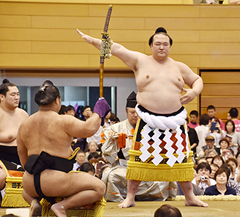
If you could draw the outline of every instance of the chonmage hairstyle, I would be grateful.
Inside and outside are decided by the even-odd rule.
[[[6,98],[6,94],[9,90],[8,86],[9,87],[12,87],[17,86],[15,84],[11,83],[8,79],[4,79],[2,82],[2,84],[0,86],[0,94],[4,95]]]
[[[48,80],[46,80],[35,95],[35,102],[39,105],[48,105],[55,101],[57,97],[60,97],[60,93],[58,88],[55,86],[54,86],[52,82]]]
[[[162,34],[166,36],[168,36],[170,42],[170,46],[172,46],[173,42],[172,38],[168,35],[166,29],[162,27],[158,27],[160,28],[156,29],[155,33],[149,38],[149,42],[148,43],[150,47],[153,42],[153,37],[157,34]]]

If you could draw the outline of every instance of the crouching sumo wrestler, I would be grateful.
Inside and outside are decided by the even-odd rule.
[[[17,138],[18,152],[20,160],[26,171],[23,177],[23,197],[31,206],[31,216],[41,216],[41,206],[39,202],[42,197],[52,203],[51,210],[59,217],[67,217],[66,211],[70,208],[82,206],[92,203],[101,199],[105,192],[105,186],[102,181],[86,173],[68,173],[72,168],[74,160],[73,159],[74,155],[71,147],[72,137],[89,137],[96,133],[104,119],[106,115],[110,111],[110,107],[104,98],[98,100],[94,108],[94,114],[85,122],[81,121],[74,117],[67,115],[58,115],[61,105],[61,98],[58,88],[50,81],[45,81],[35,96],[35,101],[39,106],[39,111],[32,115],[23,122],[19,129]],[[54,197],[62,197],[66,199],[56,203],[55,204]]]

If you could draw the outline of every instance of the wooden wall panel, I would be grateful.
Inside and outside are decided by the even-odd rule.
[[[17,28],[19,27],[24,28],[31,27],[31,16],[19,16],[13,15],[15,16],[11,15],[0,15],[0,27],[12,27]]]
[[[240,84],[206,84],[205,82],[203,90],[201,94],[201,96],[207,96],[211,95],[216,96],[238,96],[240,93]]]
[[[149,55],[151,51],[147,43],[149,38],[158,26],[164,26],[174,41],[170,56],[176,60],[186,63],[196,73],[202,68],[217,69],[239,69],[240,49],[240,7],[228,5],[183,5],[191,2],[187,0],[134,0],[126,0],[120,1],[112,0],[113,10],[109,28],[109,33],[113,41],[121,43],[129,49],[145,53]],[[110,1],[94,0],[49,0],[45,2],[41,0],[15,0],[11,1],[0,0],[0,69],[23,68],[49,68],[54,69],[65,68],[77,70],[92,69],[99,70],[99,51],[84,42],[76,31],[77,27],[85,33],[100,38],[104,24],[108,7]],[[227,74],[215,77],[206,77],[202,74],[205,83],[211,85],[213,79],[219,85],[224,80],[234,84],[240,83],[240,76],[232,79],[233,71]],[[105,69],[127,70],[127,68],[121,61],[114,57],[106,61]],[[207,85],[202,95],[214,94],[223,97],[219,92],[219,86],[213,92],[211,87]],[[196,99],[185,107],[192,110],[192,108],[198,109],[198,101]],[[239,90],[235,84],[228,93],[230,95]],[[207,104],[210,99],[205,100]]]
[[[209,71],[201,72],[201,76],[204,82],[204,83],[215,84],[213,83],[223,84],[227,83],[228,84],[232,84],[236,83],[239,84],[240,82],[239,70],[233,71],[227,70],[225,71],[212,71],[214,72]]]
[[[223,119],[224,123],[227,119],[227,114],[231,107],[235,107],[240,108],[240,70],[212,70],[214,71],[208,70],[202,70],[201,73],[201,77],[203,78],[204,86],[203,90],[201,94],[201,103],[200,108],[201,114],[207,113],[207,107],[210,105],[214,105],[216,109],[216,117]]]
[[[225,96],[202,96],[201,99],[201,106],[204,107],[208,107],[210,105],[214,105],[216,108],[221,107],[240,107],[240,96],[231,97]]]

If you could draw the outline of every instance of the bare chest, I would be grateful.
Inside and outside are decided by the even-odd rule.
[[[152,85],[160,87],[160,86],[169,89],[175,88],[180,89],[182,89],[184,85],[184,81],[182,77],[181,73],[178,67],[174,64],[167,64],[151,63],[153,64],[148,64],[140,68],[137,74],[136,79],[136,83],[140,91],[149,86],[149,85],[153,86]]]

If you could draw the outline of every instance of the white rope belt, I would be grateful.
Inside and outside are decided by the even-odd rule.
[[[140,155],[140,158],[144,163],[152,154],[154,158],[152,162],[157,166],[158,164],[162,162],[163,158],[160,154],[163,149],[159,145],[163,142],[159,139],[162,134],[165,134],[163,141],[167,142],[164,148],[167,150],[166,156],[170,159],[167,162],[168,165],[172,167],[176,162],[180,163],[184,160],[185,156],[182,152],[184,148],[182,144],[183,140],[181,136],[182,131],[180,130],[180,126],[185,124],[185,120],[187,113],[185,109],[177,115],[173,116],[166,117],[162,116],[155,116],[146,112],[144,112],[139,109],[137,104],[135,108],[139,116],[146,124],[141,132],[142,138],[140,142],[144,145],[140,148],[142,155]],[[177,149],[176,153],[179,155],[176,158],[174,155],[174,151],[175,151],[172,147],[173,142],[171,139],[172,133],[170,132],[170,128],[176,131],[176,137],[177,141],[176,143]],[[189,157],[188,138],[187,132],[185,127],[186,140],[187,158]],[[151,139],[155,142],[151,145],[155,150],[151,153],[148,151],[150,147],[149,142]],[[153,130],[153,135],[151,138],[148,134]],[[164,133],[160,132],[159,129],[164,130]]]
[[[170,129],[174,130],[179,126],[183,125],[187,116],[187,112],[185,109],[181,112],[178,114],[174,116],[164,117],[166,116],[157,116],[147,113],[149,112],[144,112],[139,109],[137,104],[135,108],[137,113],[138,113],[139,117],[151,127],[163,130]]]

